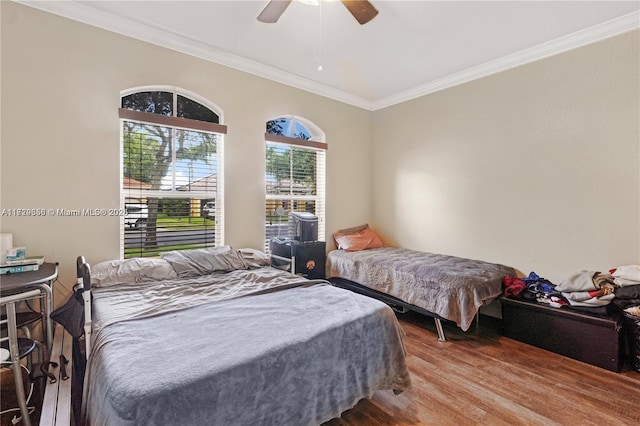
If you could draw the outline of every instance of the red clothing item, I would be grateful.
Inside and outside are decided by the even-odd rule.
[[[511,297],[518,296],[521,292],[527,288],[524,282],[520,279],[516,277],[512,276],[503,276],[504,295],[507,297]]]

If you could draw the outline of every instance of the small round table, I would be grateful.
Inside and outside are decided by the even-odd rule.
[[[0,275],[0,295],[5,296],[24,292],[35,289],[40,289],[45,295],[44,313],[43,314],[46,344],[49,354],[53,341],[53,328],[50,315],[53,310],[53,302],[52,285],[58,274],[57,263],[43,263],[37,271],[22,272]]]

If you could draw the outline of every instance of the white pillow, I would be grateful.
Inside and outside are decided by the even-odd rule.
[[[237,270],[246,270],[248,268],[238,250],[233,249],[229,246],[223,246],[204,249],[184,250],[167,252],[161,254],[162,258],[170,264],[179,277],[193,277],[215,273],[222,273]]]
[[[99,263],[93,266],[91,270],[92,282],[92,286],[97,287],[106,287],[114,285],[129,283],[137,283],[147,281],[154,281],[177,278],[177,274],[169,263],[163,259],[139,258],[132,258],[121,260],[112,260]]]
[[[254,269],[269,266],[271,266],[271,259],[262,251],[250,248],[240,248],[239,251],[246,264],[249,269]]]

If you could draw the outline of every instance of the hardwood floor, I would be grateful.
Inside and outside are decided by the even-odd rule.
[[[412,313],[398,315],[406,335],[407,358],[414,388],[396,396],[390,391],[377,392],[371,400],[364,400],[337,419],[327,422],[323,426],[355,425],[504,425],[640,425],[640,374],[626,365],[622,373],[615,373],[503,337],[500,332],[500,322],[490,317],[481,317],[480,322],[465,333],[451,324],[444,324],[448,342],[438,342],[432,319]]]
[[[10,368],[4,368],[0,370],[0,411],[19,407],[15,396],[15,388],[14,384],[13,373]],[[43,388],[38,384],[34,385],[32,397],[29,406],[34,407],[34,411],[30,416],[32,424],[37,425],[39,421],[40,413],[41,396]],[[0,416],[0,426],[13,426],[12,419],[16,416],[20,415],[19,411],[11,411]],[[27,390],[29,385],[25,377],[24,385]],[[19,423],[21,426],[23,423]]]
[[[451,324],[443,323],[449,341],[438,342],[433,319],[412,313],[398,315],[406,336],[407,357],[414,388],[396,396],[390,391],[377,392],[371,400],[362,400],[352,409],[322,426],[453,425],[457,426],[478,425],[616,425],[640,425],[640,372],[634,372],[628,364],[621,373],[614,373],[500,336],[500,322],[485,316],[466,333]],[[10,393],[2,387],[2,405],[8,402]],[[1,425],[10,425],[10,416],[2,416]],[[31,417],[37,425],[38,412]],[[13,381],[5,378],[3,373],[2,384]]]

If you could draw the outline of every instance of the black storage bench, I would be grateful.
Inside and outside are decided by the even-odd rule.
[[[622,319],[620,315],[602,316],[579,312],[566,307],[558,308],[552,307],[547,304],[530,301],[501,297],[504,336],[590,364],[612,371],[620,372],[624,359],[622,324]]]

